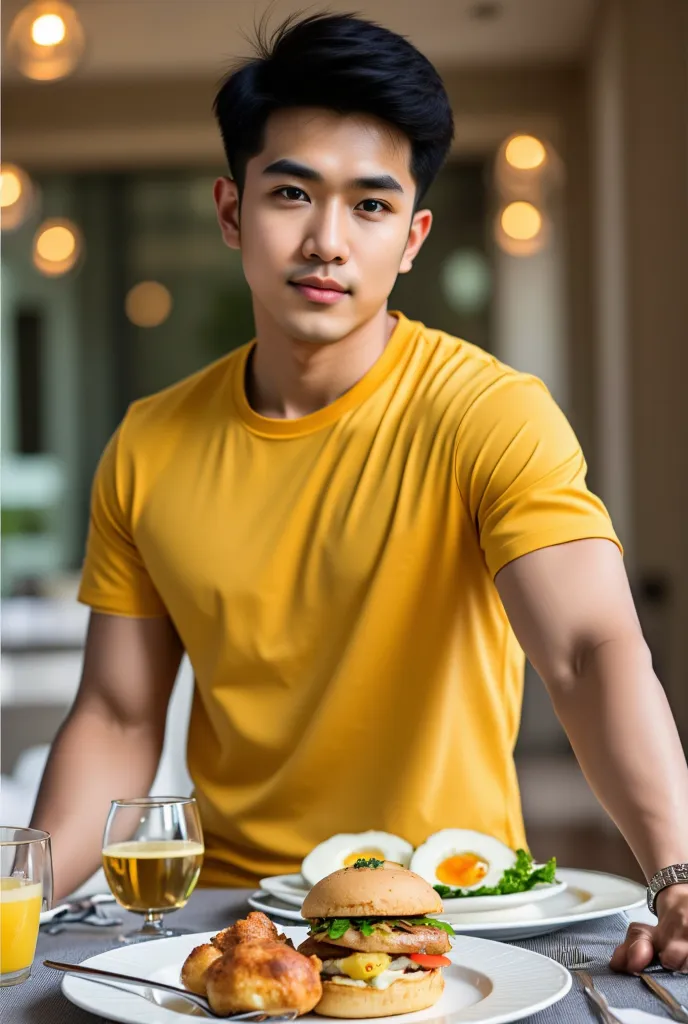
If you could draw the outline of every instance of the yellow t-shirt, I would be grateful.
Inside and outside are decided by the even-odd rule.
[[[90,532],[79,599],[101,613],[130,616],[171,616],[197,677],[187,756],[205,831],[206,855],[201,882],[210,885],[247,885],[266,875],[296,870],[311,847],[334,833],[376,829],[398,833],[416,846],[442,827],[468,827],[492,834],[513,847],[526,844],[513,756],[521,706],[524,659],[492,581],[504,564],[537,548],[582,538],[603,537],[618,543],[603,504],[585,488],[585,461],[570,426],[539,379],[512,370],[473,345],[397,315],[398,323],[381,358],[356,385],[327,407],[295,421],[264,418],[250,408],[243,388],[249,344],[160,394],[134,403],[103,455],[94,483]]]

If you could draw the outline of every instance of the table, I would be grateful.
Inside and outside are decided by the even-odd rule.
[[[61,975],[42,966],[42,960],[49,958],[70,962],[79,962],[113,947],[115,931],[81,927],[78,931],[68,930],[56,936],[40,933],[32,978],[22,985],[0,990],[0,1021],[4,1024],[101,1024],[108,1019],[97,1017],[72,1005],[60,992]],[[248,890],[227,889],[223,890],[198,889],[186,907],[173,915],[174,923],[197,932],[219,930],[249,912]],[[624,937],[628,921],[624,915],[574,926],[566,931],[514,943],[548,956],[560,948],[565,937],[595,959],[607,963],[613,949]],[[635,1007],[666,1017],[662,1005],[637,978],[612,974],[605,966],[589,972],[614,1007]],[[585,1024],[596,1020],[584,995],[575,981],[571,992],[561,1001],[549,1009],[527,1018],[527,1024]],[[661,979],[677,998],[688,1003],[688,976],[665,975]],[[125,927],[136,927],[142,921],[139,916],[127,914],[117,907],[108,905],[108,913],[125,918]]]

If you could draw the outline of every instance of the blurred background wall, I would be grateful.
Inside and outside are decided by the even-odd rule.
[[[179,379],[252,337],[252,315],[238,255],[223,248],[214,218],[211,182],[226,169],[210,106],[217,83],[232,58],[249,52],[243,36],[268,6],[251,0],[72,0],[72,4],[6,0],[3,6],[2,347],[2,820],[27,821],[46,750],[78,685],[87,611],[74,602],[87,524],[90,483],[99,455],[130,401]],[[688,457],[688,344],[688,3],[674,0],[365,0],[361,13],[407,35],[441,70],[456,114],[456,147],[428,199],[436,220],[427,247],[392,295],[392,307],[475,342],[516,367],[541,375],[573,423],[587,455],[590,485],[606,500],[620,536],[646,634],[684,739],[688,741]],[[537,856],[557,852],[561,862],[639,872],[577,770],[539,679],[529,669],[518,760],[531,845]],[[157,790],[189,787],[182,750],[193,675],[185,664],[174,698]],[[270,6],[274,23],[300,5],[278,0]]]

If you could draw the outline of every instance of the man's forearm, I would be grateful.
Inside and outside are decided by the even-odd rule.
[[[583,659],[574,681],[562,686],[555,684],[549,687],[555,709],[568,735],[583,772],[598,798],[624,835],[648,879],[659,869],[673,863],[688,860],[688,769],[674,721],[663,688],[654,674],[648,649],[639,633],[637,637],[627,636],[597,646]]]
[[[163,737],[152,736],[150,731],[108,720],[95,709],[77,705],[60,731],[52,749],[41,784],[31,825],[51,832],[55,881],[55,899],[62,899],[90,877],[100,864],[103,831],[111,799],[147,795],[154,779]]]

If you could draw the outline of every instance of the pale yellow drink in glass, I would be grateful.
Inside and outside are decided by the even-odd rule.
[[[37,940],[43,896],[43,883],[12,877],[1,877],[0,882],[0,974],[4,975],[29,968],[32,964]]]
[[[204,855],[204,846],[200,843],[188,840],[162,840],[158,841],[133,841],[107,845],[102,852],[103,868],[109,886],[117,901],[128,910],[143,913],[172,911],[185,906],[198,880]]]

